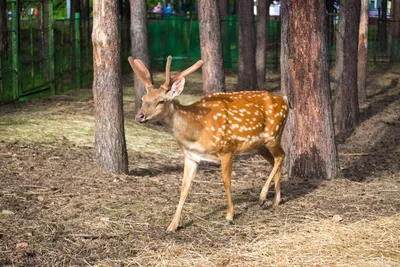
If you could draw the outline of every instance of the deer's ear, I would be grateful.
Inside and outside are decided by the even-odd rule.
[[[181,78],[174,82],[170,90],[166,93],[166,97],[169,99],[172,99],[180,94],[184,88],[185,82],[185,78]]]

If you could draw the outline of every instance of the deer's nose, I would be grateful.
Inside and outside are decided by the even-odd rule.
[[[140,114],[137,114],[135,118],[137,122],[144,122],[145,120],[145,115],[142,113],[138,113]]]

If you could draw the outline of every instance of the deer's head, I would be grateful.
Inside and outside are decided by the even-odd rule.
[[[151,81],[150,73],[141,60],[129,57],[128,60],[133,70],[141,81],[144,83],[147,93],[142,98],[142,106],[136,116],[136,121],[142,123],[159,120],[167,116],[167,110],[172,100],[182,92],[185,82],[185,77],[202,66],[203,62],[200,60],[192,66],[172,77],[170,75],[170,69],[172,58],[170,55],[167,59],[166,68],[166,81],[158,89],[154,87]]]

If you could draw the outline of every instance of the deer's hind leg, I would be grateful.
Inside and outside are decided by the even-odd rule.
[[[233,155],[230,153],[226,153],[228,154],[220,155],[223,183],[226,191],[227,197],[227,212],[226,219],[228,223],[232,223],[233,221],[234,213],[234,209],[231,194],[231,181],[232,167]]]
[[[281,167],[285,154],[285,153],[279,143],[272,143],[274,144],[269,144],[259,150],[260,154],[266,159],[274,166],[265,184],[264,185],[260,194],[260,203],[259,201],[260,206],[264,206],[267,196],[269,185],[274,177],[275,197],[273,203],[273,207],[277,207],[281,199],[280,185],[281,171]]]

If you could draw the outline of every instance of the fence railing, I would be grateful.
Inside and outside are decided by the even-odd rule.
[[[7,21],[7,45],[1,57],[1,65],[0,102],[6,102],[23,99],[44,94],[52,94],[75,88],[89,86],[93,79],[93,64],[91,32],[92,28],[92,18],[81,18],[78,13],[72,20],[53,20],[53,0],[32,0],[23,2],[40,7],[37,16],[32,12],[22,15],[14,16]],[[201,58],[199,34],[199,26],[197,18],[189,16],[148,16],[148,30],[149,50],[152,70],[163,70],[165,65],[167,56],[172,55],[174,59],[172,69],[179,70],[191,65]],[[400,38],[386,34],[387,38],[383,38],[382,30],[386,30],[389,34],[391,28],[396,22],[389,20],[382,21],[371,17],[369,31],[369,43],[368,52],[369,60],[381,61],[400,60]],[[225,69],[236,71],[238,60],[238,16],[227,16],[221,23],[223,53]],[[268,49],[266,57],[266,66],[269,71],[279,71],[280,43],[280,22],[279,17],[271,17],[268,24]],[[130,22],[121,20],[120,24],[121,38],[121,60],[123,73],[132,73],[126,57],[130,56]],[[335,57],[335,30],[338,20],[338,14],[329,14],[328,33],[331,62]],[[18,0],[7,0],[7,8],[11,9],[13,14],[19,14]]]

